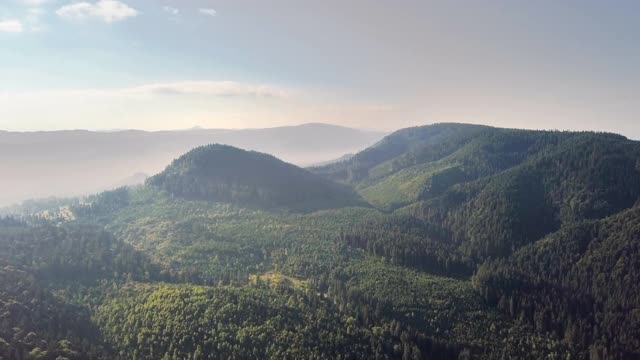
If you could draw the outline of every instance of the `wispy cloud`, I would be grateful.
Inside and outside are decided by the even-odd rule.
[[[0,20],[0,32],[19,33],[23,32],[24,31],[24,27],[21,21],[13,19],[9,19],[11,20]]]
[[[105,22],[106,23],[111,23],[124,20],[128,18],[137,16],[140,13],[135,9],[120,1],[114,0],[100,0],[94,3],[84,2],[79,2],[64,6],[60,8],[55,13],[62,18],[73,21],[83,21],[89,19],[97,19]]]
[[[215,9],[211,8],[201,8],[197,10],[201,13],[201,14],[211,16],[215,16],[217,15],[217,11]]]
[[[225,118],[229,127],[233,126],[242,113],[243,124],[250,124],[250,118],[255,119],[261,111],[268,112],[275,118],[281,115],[279,109],[290,108],[300,101],[304,94],[273,84],[258,84],[229,81],[203,81],[162,82],[110,89],[97,89],[93,88],[24,90],[3,91],[0,87],[0,128],[28,127],[37,123],[38,128],[99,127],[130,127],[134,123],[136,127],[159,128],[159,123],[164,123],[171,127],[182,121],[195,121],[204,117],[204,113],[208,114],[207,119],[214,116],[218,119]]]
[[[286,99],[292,96],[293,92],[288,89],[273,85],[263,84],[254,84],[230,81],[195,80],[197,81],[189,81],[154,83],[115,89],[85,89],[63,90],[47,90],[34,92],[4,93],[5,100],[12,98],[25,98],[38,97],[57,98],[61,97],[76,98],[101,98],[142,99],[152,99],[158,97],[185,97],[189,96],[208,97],[236,97]]]
[[[163,6],[163,11],[164,11],[172,15],[178,15],[180,11],[177,8],[169,6]]]
[[[278,98],[285,98],[289,96],[289,91],[270,85],[261,85],[249,84],[231,81],[187,81],[183,82],[159,83],[149,84],[120,90],[120,94],[139,95],[170,95],[174,96],[185,95],[195,95],[221,97],[255,97]]]
[[[40,6],[48,3],[52,3],[56,1],[57,0],[18,0],[22,3],[29,6]]]

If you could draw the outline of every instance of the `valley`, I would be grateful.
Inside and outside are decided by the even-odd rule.
[[[444,123],[398,130],[364,150],[336,162],[304,169],[265,154],[221,145],[203,145],[190,150],[140,185],[120,188],[77,199],[35,202],[11,209],[0,221],[0,357],[7,359],[481,359],[616,359],[640,357],[640,144],[617,134],[520,130],[466,124]]]

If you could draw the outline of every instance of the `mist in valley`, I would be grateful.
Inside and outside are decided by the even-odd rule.
[[[355,153],[375,143],[384,136],[385,132],[362,130],[332,125],[314,123],[304,125],[272,128],[231,130],[223,129],[197,129],[152,132],[133,130],[124,130],[105,132],[78,130],[43,132],[0,132],[0,169],[3,169],[0,184],[3,189],[11,189],[0,194],[0,206],[7,206],[29,199],[39,198],[81,196],[119,187],[140,184],[148,177],[160,172],[174,159],[195,147],[215,143],[230,145],[243,149],[268,153],[288,162],[302,167],[334,161],[346,155]]]

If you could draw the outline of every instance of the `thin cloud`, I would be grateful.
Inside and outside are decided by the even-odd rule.
[[[252,97],[275,98],[288,98],[289,92],[276,86],[268,85],[261,85],[249,84],[231,81],[186,81],[184,82],[160,83],[149,84],[120,90],[118,93],[128,95],[161,96],[180,96],[191,95],[221,97]]]
[[[89,19],[97,19],[109,24],[137,16],[140,13],[135,9],[120,1],[114,0],[100,0],[94,3],[84,2],[79,2],[61,7],[56,12],[57,15],[67,20],[76,21],[83,21]]]
[[[160,97],[186,97],[190,96],[205,97],[215,97],[220,98],[231,97],[286,99],[290,98],[292,94],[290,90],[273,85],[244,83],[232,81],[219,81],[199,80],[197,81],[188,81],[146,84],[142,85],[116,89],[92,89],[58,90],[31,92],[4,93],[5,100],[20,98],[57,98],[61,97],[77,99],[82,98],[97,98],[145,99],[152,99]]]
[[[26,5],[31,6],[40,6],[49,3],[55,2],[57,0],[20,0],[20,2]]]
[[[169,6],[163,6],[163,11],[164,11],[172,15],[178,15],[180,11],[177,8]]]
[[[24,31],[24,27],[21,21],[12,19],[10,20],[0,20],[0,32],[19,33],[23,32]]]
[[[201,8],[197,10],[201,13],[201,14],[211,16],[215,16],[217,15],[217,11],[215,9],[211,8]]]

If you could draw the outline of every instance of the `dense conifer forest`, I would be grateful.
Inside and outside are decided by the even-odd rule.
[[[615,134],[513,130],[461,124],[439,124],[401,130],[347,160],[304,170],[267,155],[218,145],[196,148],[178,159],[144,185],[101,193],[84,199],[30,202],[21,208],[12,208],[0,222],[0,358],[5,359],[574,359],[630,359],[640,357],[640,144]]]

